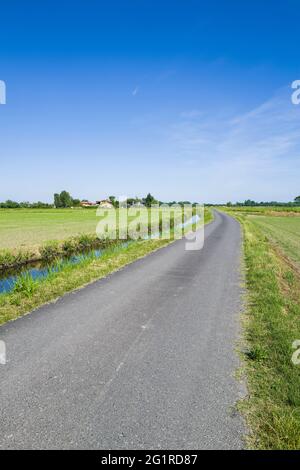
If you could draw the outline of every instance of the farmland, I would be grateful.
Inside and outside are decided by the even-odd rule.
[[[149,253],[169,243],[172,239],[136,240],[123,248],[121,244],[111,244],[104,240],[103,253],[99,259],[92,254],[77,264],[67,262],[62,264],[60,258],[64,252],[71,254],[76,253],[76,248],[80,249],[82,242],[86,248],[93,249],[96,237],[96,227],[99,220],[96,215],[96,211],[89,209],[70,210],[66,209],[58,210],[52,209],[34,210],[13,209],[0,211],[1,228],[0,237],[1,242],[0,257],[3,266],[16,265],[20,262],[28,263],[33,255],[39,259],[49,260],[53,265],[54,269],[50,271],[48,275],[38,280],[33,280],[30,275],[20,275],[13,291],[0,295],[0,324],[23,314],[66,293],[104,276]],[[212,212],[206,208],[204,220],[207,224],[212,218]],[[44,252],[52,255],[45,258]]]
[[[27,249],[33,250],[51,240],[61,241],[71,237],[87,234],[95,235],[97,225],[100,220],[95,209],[81,209],[0,209],[0,251],[4,249],[14,250]],[[205,210],[205,221],[208,222],[211,216],[210,210]]]
[[[96,211],[92,209],[40,209],[0,209],[0,249],[29,248],[33,248],[49,240],[62,240],[72,236],[83,234],[94,234],[96,229],[97,222]]]
[[[294,262],[300,267],[300,217],[260,216],[250,216],[250,218],[255,225],[259,227],[270,240],[277,246]]]
[[[300,449],[300,383],[299,366],[292,363],[293,341],[300,339],[300,219],[296,214],[292,215],[284,209],[274,211],[270,216],[270,208],[260,208],[258,216],[255,208],[245,208],[231,209],[227,212],[236,217],[242,225],[244,234],[245,277],[247,289],[247,311],[243,321],[244,334],[243,355],[243,372],[247,378],[249,393],[248,399],[242,402],[241,407],[250,427],[249,444],[250,448],[269,449]]]
[[[226,207],[226,211],[234,213],[238,213],[247,215],[248,214],[268,215],[277,216],[300,216],[300,206],[273,206],[240,206]]]

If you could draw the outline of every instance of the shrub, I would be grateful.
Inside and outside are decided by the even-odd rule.
[[[0,269],[7,269],[16,266],[24,264],[32,259],[33,255],[33,254],[27,251],[19,251],[16,253],[11,252],[7,250],[3,250],[5,251],[0,252]]]
[[[41,258],[47,261],[53,260],[54,259],[58,257],[61,253],[58,242],[52,241],[41,247],[39,251],[40,251]]]

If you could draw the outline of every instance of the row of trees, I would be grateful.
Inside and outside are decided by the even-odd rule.
[[[153,204],[159,203],[149,192],[145,198],[137,198],[139,197],[131,198],[127,198],[127,206],[132,206],[136,204],[142,204],[146,206],[146,207],[150,207]],[[115,196],[109,196],[109,197],[110,202],[115,206],[113,207],[117,207],[119,206],[119,202]]]
[[[51,208],[54,206],[51,204],[46,203],[39,201],[34,203],[26,202],[28,201],[20,202],[21,203],[12,200],[8,200],[4,202],[0,202],[0,208],[12,209],[15,208]]]
[[[288,202],[268,201],[264,201],[258,202],[250,199],[246,200],[243,202],[236,202],[235,204],[231,202],[227,202],[227,206],[229,207],[234,206],[263,206],[280,206],[291,207],[295,206],[300,205],[300,196],[297,196],[294,200],[293,202]]]
[[[12,200],[8,200],[4,202],[0,202],[0,208],[14,209],[15,208],[61,208],[80,207],[80,199],[74,199],[70,194],[70,193],[64,190],[59,193],[54,194],[54,204],[45,203],[40,201],[32,203],[26,201],[22,202],[17,202]],[[182,205],[187,204],[191,204],[190,201],[175,201],[167,202],[159,201],[153,197],[149,192],[145,198],[140,198],[136,197],[127,199],[127,206],[132,206],[138,204],[142,204],[147,207],[149,207],[153,204],[165,204],[172,205],[177,204]],[[119,202],[115,196],[109,196],[109,200],[116,208],[119,207]]]
[[[40,201],[32,203],[26,201],[22,202],[17,202],[12,200],[8,200],[4,202],[0,202],[0,208],[54,208],[61,208],[80,207],[80,199],[74,199],[70,194],[70,193],[65,190],[54,194],[54,204],[45,203]],[[293,202],[264,201],[258,202],[250,199],[240,202],[233,203],[231,202],[227,202],[227,207],[236,206],[282,206],[291,207],[300,205],[300,196],[297,196]],[[147,207],[149,207],[153,204],[165,204],[172,205],[176,204],[183,205],[192,203],[189,201],[175,201],[167,202],[159,201],[149,192],[145,198],[140,198],[136,197],[127,199],[127,205],[130,206],[138,204],[142,204]],[[119,202],[115,196],[109,196],[109,200],[116,208],[119,207]],[[215,204],[207,204],[212,206]]]
[[[12,200],[8,200],[4,202],[0,202],[0,208],[6,208],[10,209],[19,208],[52,208],[54,207],[59,208],[76,207],[80,206],[80,199],[73,199],[70,194],[66,191],[62,191],[61,193],[54,193],[54,204],[47,203],[39,201],[37,202],[31,203],[27,201],[17,202]]]
[[[151,207],[151,205],[156,204],[168,204],[169,206],[177,204],[181,205],[190,204],[192,203],[189,201],[177,201],[165,202],[157,200],[151,193],[148,193],[146,197],[144,198],[137,198],[139,197],[132,198],[128,198],[127,201],[127,206],[132,206],[138,204],[142,204],[147,207]],[[109,200],[115,207],[119,207],[119,203],[115,196],[109,196]],[[198,203],[194,203],[192,204],[196,204]]]

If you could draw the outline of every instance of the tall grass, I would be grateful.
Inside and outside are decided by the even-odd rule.
[[[3,269],[7,269],[25,264],[35,257],[35,255],[29,251],[25,250],[26,251],[19,250],[16,252],[12,252],[8,250],[2,250],[4,251],[0,251],[0,270]]]
[[[31,297],[36,290],[38,286],[38,281],[33,280],[33,278],[28,274],[23,274],[17,278],[16,282],[14,286],[13,292],[16,293],[22,294],[26,297]]]

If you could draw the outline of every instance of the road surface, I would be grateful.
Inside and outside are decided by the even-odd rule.
[[[235,449],[243,447],[243,421],[235,409],[235,402],[240,398],[241,387],[233,377],[238,361],[234,350],[239,331],[239,317],[241,310],[240,265],[240,228],[237,222],[225,214],[215,213],[215,221],[205,228],[205,243],[202,251],[185,251],[182,240],[168,246],[83,289],[67,295],[55,303],[44,306],[31,314],[0,327],[0,339],[6,342],[8,363],[0,366],[0,419],[1,425],[0,448],[33,449],[57,448],[130,449]]]

